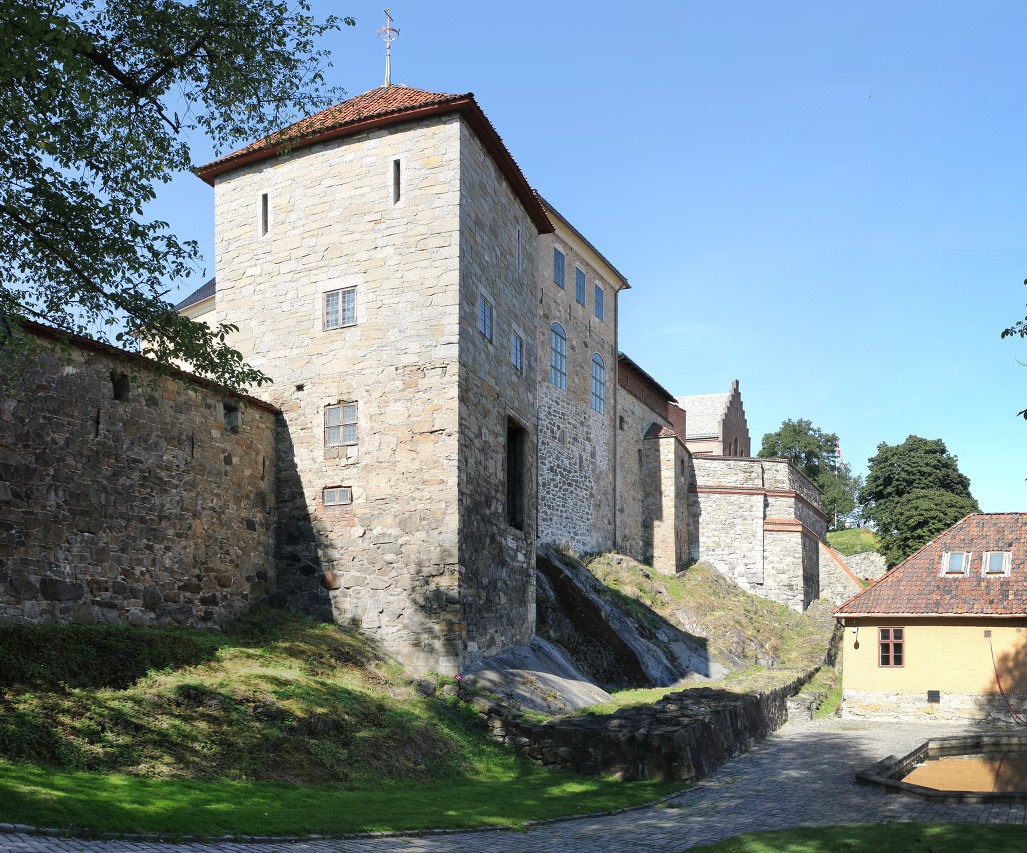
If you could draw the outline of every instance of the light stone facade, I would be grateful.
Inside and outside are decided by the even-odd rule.
[[[282,410],[278,565],[281,597],[372,632],[411,669],[454,672],[503,646],[530,637],[533,629],[535,356],[528,348],[521,372],[510,365],[509,334],[517,327],[527,342],[536,338],[530,273],[536,262],[537,234],[479,142],[458,116],[451,114],[318,144],[221,175],[216,182],[217,314],[241,328],[229,342],[275,380],[263,394]],[[505,449],[509,419],[527,431],[523,530],[512,529],[505,519]],[[326,406],[357,405],[356,445],[339,447],[326,444]],[[355,324],[325,330],[325,293],[355,290]],[[491,342],[477,330],[481,298],[488,299],[494,311]],[[325,488],[351,488],[351,504],[325,505]],[[392,204],[390,179],[395,160],[402,164],[402,200]],[[271,211],[268,234],[258,233],[260,198],[267,192]],[[517,227],[522,228],[522,271],[513,262]]]
[[[803,610],[819,596],[819,543],[826,535],[826,517],[820,509],[817,488],[786,460],[742,459],[696,455],[692,457],[693,481],[689,502],[690,552],[691,559],[704,559],[748,590],[765,596],[797,610]]]
[[[581,554],[610,550],[615,542],[614,479],[617,438],[617,347],[616,343],[618,292],[627,287],[627,281],[560,215],[547,206],[556,232],[540,236],[537,266],[539,313],[537,329],[538,375],[539,472],[538,541],[564,547]],[[550,369],[553,324],[558,323],[566,338],[566,389],[554,384]],[[593,357],[601,359],[603,382],[602,403],[593,399]],[[555,251],[562,259],[563,287],[555,281]],[[577,287],[578,271],[584,274],[583,302]],[[597,317],[597,288],[601,289],[602,318]]]

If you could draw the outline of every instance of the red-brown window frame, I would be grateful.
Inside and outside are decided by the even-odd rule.
[[[903,668],[905,660],[905,640],[904,627],[898,626],[878,627],[878,668]],[[896,647],[898,647],[899,663],[894,663]],[[886,647],[888,663],[884,663]],[[898,637],[894,636],[896,631],[901,632]]]

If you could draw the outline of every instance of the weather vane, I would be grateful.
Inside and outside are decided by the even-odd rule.
[[[378,30],[378,36],[386,45],[386,58],[385,87],[391,86],[391,44],[399,37],[400,33],[399,29],[392,26],[393,20],[390,13],[390,9],[384,9],[387,21],[386,25]]]

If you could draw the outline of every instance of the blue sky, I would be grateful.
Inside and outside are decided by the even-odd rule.
[[[637,6],[611,2],[487,3],[396,0],[390,6],[402,35],[393,48],[393,81],[434,91],[473,92],[530,181],[626,275],[633,287],[621,299],[621,348],[677,395],[723,391],[739,378],[754,447],[786,418],[805,418],[840,437],[845,459],[861,474],[879,442],[899,443],[910,433],[946,441],[985,511],[1027,510],[1027,423],[1015,415],[1027,402],[1027,343],[999,339],[1000,331],[1027,312],[1027,125],[1027,4],[1016,2],[654,2]],[[333,81],[353,95],[382,84],[384,50],[374,33],[384,20],[381,2],[314,2],[316,11],[355,16],[359,25],[332,36]],[[190,175],[162,189],[153,212],[199,243],[213,271],[212,190]],[[196,141],[198,160],[210,151]]]

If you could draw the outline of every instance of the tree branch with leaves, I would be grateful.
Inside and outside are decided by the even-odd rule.
[[[84,0],[47,3],[9,0],[0,6],[4,50],[0,55],[0,284],[0,321],[10,331],[21,317],[132,349],[140,332],[147,338],[148,355],[167,365],[179,360],[224,388],[237,390],[267,381],[266,375],[245,365],[225,342],[231,325],[212,329],[177,314],[164,298],[175,284],[201,272],[197,244],[177,237],[166,222],[145,219],[143,210],[156,196],[156,188],[181,172],[195,169],[187,139],[191,133],[205,133],[218,152],[273,133],[301,117],[338,101],[344,93],[326,84],[327,53],[318,46],[322,35],[355,22],[350,18],[314,19],[308,0]]]

